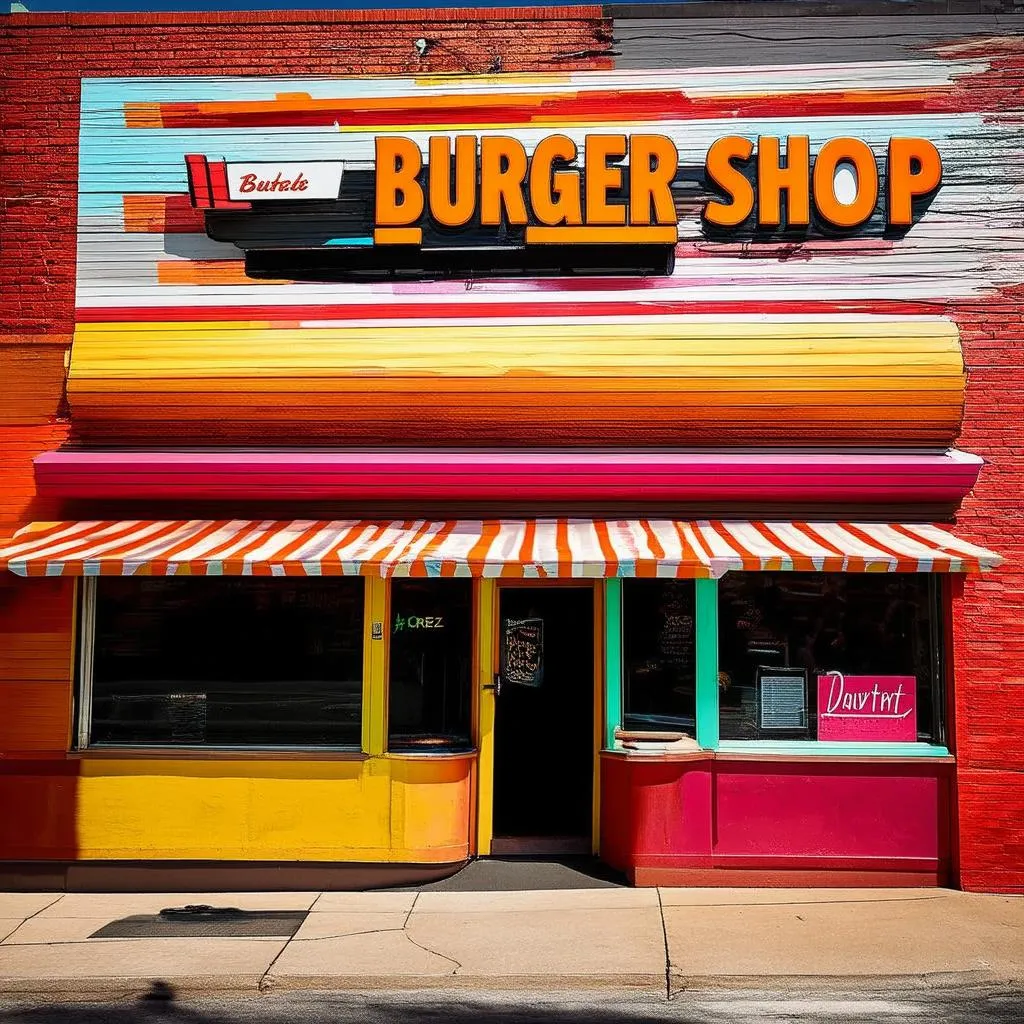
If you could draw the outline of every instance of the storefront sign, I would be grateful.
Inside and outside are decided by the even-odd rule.
[[[917,742],[916,704],[916,679],[912,676],[845,675],[837,671],[818,676],[818,740]]]
[[[425,616],[415,615],[403,616],[399,613],[395,618],[393,633],[397,633],[406,630],[438,630],[444,628],[444,616]]]
[[[231,201],[316,199],[321,200],[336,200],[339,195],[343,169],[342,161],[306,161],[302,162],[271,162],[227,163],[228,196]]]
[[[677,219],[671,188],[678,166],[678,152],[672,140],[662,135],[587,135],[581,155],[575,142],[565,135],[551,135],[539,141],[529,159],[524,143],[511,136],[432,136],[429,141],[429,172],[426,188],[419,182],[423,156],[416,140],[399,136],[380,136],[376,138],[375,218],[377,243],[418,243],[422,233],[417,225],[425,210],[436,225],[456,229],[477,218],[483,227],[523,226],[526,243],[567,244],[598,242],[675,244]],[[609,195],[624,189],[623,167],[617,162],[629,159],[629,185],[623,202],[609,202]],[[569,167],[582,155],[583,169]]]
[[[679,172],[680,154],[675,141],[663,134],[587,134],[581,147],[567,135],[553,134],[540,139],[529,154],[524,142],[512,136],[434,135],[428,138],[426,160],[418,139],[389,134],[374,138],[372,242],[377,245],[423,245],[424,231],[447,239],[462,232],[498,237],[511,230],[504,244],[549,245],[613,244],[674,246],[678,237],[678,217],[672,187]],[[812,159],[809,136],[730,136],[714,140],[704,158],[704,183],[712,196],[700,211],[704,224],[715,232],[805,230],[814,223],[825,230],[848,231],[865,225],[882,205],[885,226],[902,230],[913,223],[916,203],[935,192],[941,182],[942,162],[934,143],[922,138],[890,138],[884,160],[865,142],[848,136],[826,140]],[[192,202],[197,208],[247,210],[271,200],[339,200],[344,164],[339,160],[230,162],[194,154],[186,156]]]

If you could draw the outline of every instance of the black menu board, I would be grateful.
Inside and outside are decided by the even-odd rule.
[[[501,678],[504,683],[534,687],[542,686],[544,666],[544,622],[542,618],[504,619],[501,652]]]

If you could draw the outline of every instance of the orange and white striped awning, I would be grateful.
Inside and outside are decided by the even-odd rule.
[[[1002,560],[997,554],[959,539],[938,526],[835,522],[733,522],[719,521],[542,519],[534,520],[359,521],[263,520],[84,521],[30,524],[0,548],[0,565],[21,576],[163,575],[351,575],[445,577],[574,578],[633,577],[718,578],[731,570],[768,570],[878,572],[977,572],[995,568]]]

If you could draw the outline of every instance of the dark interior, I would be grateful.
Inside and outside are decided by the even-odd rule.
[[[503,680],[496,711],[494,795],[494,835],[514,837],[577,837],[590,835],[592,816],[593,728],[593,593],[590,588],[526,587],[500,590],[500,642],[502,646]],[[540,649],[531,660],[536,686],[512,681],[513,677],[525,678],[521,662],[510,663],[508,643],[516,643],[516,630],[532,630],[536,639],[538,627],[542,633]]]

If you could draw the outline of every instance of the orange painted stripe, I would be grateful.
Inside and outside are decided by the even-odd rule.
[[[607,576],[612,577],[617,576],[620,563],[618,556],[611,541],[608,523],[603,521],[595,521],[594,526],[595,534],[605,562]]]
[[[791,524],[828,551],[822,566],[822,571],[841,571],[845,562],[848,567],[848,571],[866,571],[867,560],[859,556],[848,555],[814,528],[814,524],[805,522],[795,522]]]
[[[176,561],[175,555],[200,542],[214,533],[227,527],[231,520],[216,520],[187,538],[173,544],[148,561],[155,574],[165,574],[170,563]],[[187,563],[190,575],[198,570],[201,574],[206,562],[213,555],[209,552],[200,559]],[[227,544],[234,542],[245,528],[241,527],[232,534],[231,538],[214,550],[219,550]]]
[[[753,554],[744,547],[741,541],[734,537],[725,527],[722,521],[709,521],[709,527],[732,549],[738,553],[744,570],[751,571],[758,571],[762,569],[762,563],[760,557]]]
[[[524,531],[524,537],[521,550],[525,557],[529,559],[533,559],[535,555],[536,527],[536,520],[531,520],[526,523]]]
[[[374,243],[378,245],[396,244],[413,245],[420,245],[422,241],[422,228],[389,228],[385,227],[374,229]]]
[[[161,106],[159,102],[125,102],[124,107],[125,128],[138,129],[163,128],[163,123]]]
[[[344,575],[342,560],[339,555],[340,550],[354,542],[371,524],[361,521],[356,521],[345,533],[332,544],[319,556],[318,560],[322,575]],[[385,524],[374,524],[363,544],[369,544],[378,539],[386,528]],[[361,569],[361,575],[370,575],[370,573]]]
[[[156,265],[158,283],[164,285],[250,285],[257,281],[246,274],[244,260],[159,260]],[[260,277],[258,284],[293,284],[294,282],[287,280]]]
[[[918,567],[918,562],[916,558],[901,553],[880,541],[848,522],[839,522],[839,526],[874,548],[883,552],[895,560],[898,571],[916,571]]]
[[[794,570],[799,571],[815,571],[815,567],[811,556],[798,551],[770,530],[764,522],[752,522],[748,524],[771,544],[787,553],[793,562]]]
[[[483,566],[491,547],[501,530],[501,521],[492,520],[483,522],[479,539],[472,547],[466,557],[466,561],[470,568],[471,573],[476,576],[481,575]]]
[[[618,227],[596,226],[559,226],[555,227],[529,226],[525,232],[526,244],[675,244],[678,238],[678,230],[676,226],[628,226]]]
[[[962,561],[969,572],[980,572],[980,560],[974,556],[964,553],[949,545],[941,545],[914,532],[913,528],[900,524],[888,524],[892,530],[913,541],[934,551],[940,551],[948,556]]]
[[[657,576],[657,560],[664,558],[665,551],[652,527],[646,520],[640,521],[641,528],[646,537],[648,546],[651,550],[656,560],[644,559],[637,564],[637,576],[653,578]]]

